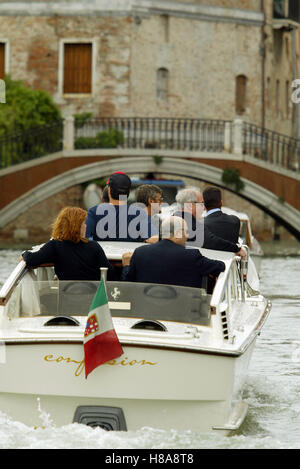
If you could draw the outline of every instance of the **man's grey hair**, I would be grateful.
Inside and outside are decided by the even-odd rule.
[[[168,239],[176,237],[181,238],[182,236],[182,232],[183,222],[186,227],[186,224],[183,219],[182,217],[174,216],[169,216],[162,221],[161,228],[161,233],[162,239]]]
[[[201,191],[199,187],[190,185],[191,186],[186,186],[185,189],[193,190],[197,193],[200,193]]]
[[[189,203],[196,203],[198,202],[198,198],[197,193],[200,193],[200,190],[195,190],[194,188],[188,189],[186,188],[179,191],[178,192],[176,196],[176,202],[181,206],[179,207],[184,207],[184,204]]]

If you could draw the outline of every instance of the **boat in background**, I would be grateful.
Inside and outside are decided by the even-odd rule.
[[[137,187],[144,184],[149,185],[155,185],[163,190],[163,196],[164,204],[170,205],[174,203],[177,192],[185,186],[184,181],[180,180],[165,179],[153,178],[147,177],[143,179],[132,177],[131,179],[132,183],[132,187],[131,192],[129,196],[129,203],[135,202],[136,198],[135,192]]]
[[[261,262],[264,254],[259,242],[253,235],[251,227],[251,222],[249,216],[245,213],[236,211],[230,208],[222,206],[222,211],[229,215],[233,215],[237,216],[240,220],[240,233],[239,235],[241,244],[246,244],[249,248],[249,252],[252,259],[255,264],[258,273],[260,273],[261,266]]]
[[[99,282],[58,281],[51,266],[42,266],[27,271],[24,261],[19,262],[0,290],[0,343],[5,344],[5,360],[0,361],[0,408],[14,419],[31,426],[39,426],[39,408],[48,414],[55,425],[64,425],[74,422],[101,427],[107,430],[135,430],[144,426],[165,429],[189,430],[205,432],[216,431],[226,434],[239,428],[247,413],[247,403],[241,398],[248,367],[256,340],[270,311],[270,303],[259,291],[259,280],[253,265],[231,253],[201,249],[201,253],[210,258],[224,261],[226,268],[213,282],[209,279],[199,288],[115,281],[106,283],[107,295],[115,329],[123,348],[124,355],[96,368],[85,380],[83,339],[89,308]],[[134,251],[141,243],[100,242],[109,260],[119,269],[123,252]]]
[[[83,203],[86,210],[89,210],[90,208],[95,206],[102,202],[102,190],[98,184],[94,183],[90,183],[86,188],[83,194]]]

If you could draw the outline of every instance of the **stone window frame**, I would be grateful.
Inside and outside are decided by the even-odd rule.
[[[95,95],[96,66],[97,51],[98,47],[98,42],[96,38],[79,38],[74,37],[70,38],[63,38],[59,40],[59,49],[58,72],[58,92],[59,96],[64,97],[78,98],[87,97],[91,97]],[[64,79],[64,45],[69,43],[80,44],[88,43],[92,45],[92,59],[91,82],[91,93],[64,93],[63,89]]]
[[[10,43],[9,39],[1,37],[0,38],[0,43],[4,43],[5,45],[5,54],[4,69],[4,73],[7,74],[10,72]]]

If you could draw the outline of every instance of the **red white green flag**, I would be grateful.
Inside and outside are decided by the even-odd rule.
[[[102,279],[95,295],[88,316],[84,336],[85,375],[86,378],[94,369],[100,365],[120,356],[124,353],[115,331],[108,303],[104,282]]]

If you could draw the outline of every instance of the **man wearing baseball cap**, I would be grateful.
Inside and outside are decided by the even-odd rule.
[[[135,241],[140,242],[145,241],[153,236],[157,235],[157,228],[151,223],[151,219],[143,209],[134,204],[130,206],[126,203],[129,195],[131,187],[131,181],[128,175],[120,171],[111,174],[107,184],[108,188],[109,203],[103,203],[95,206],[89,209],[86,223],[87,227],[86,232],[86,237],[98,241],[102,240],[117,241]]]

